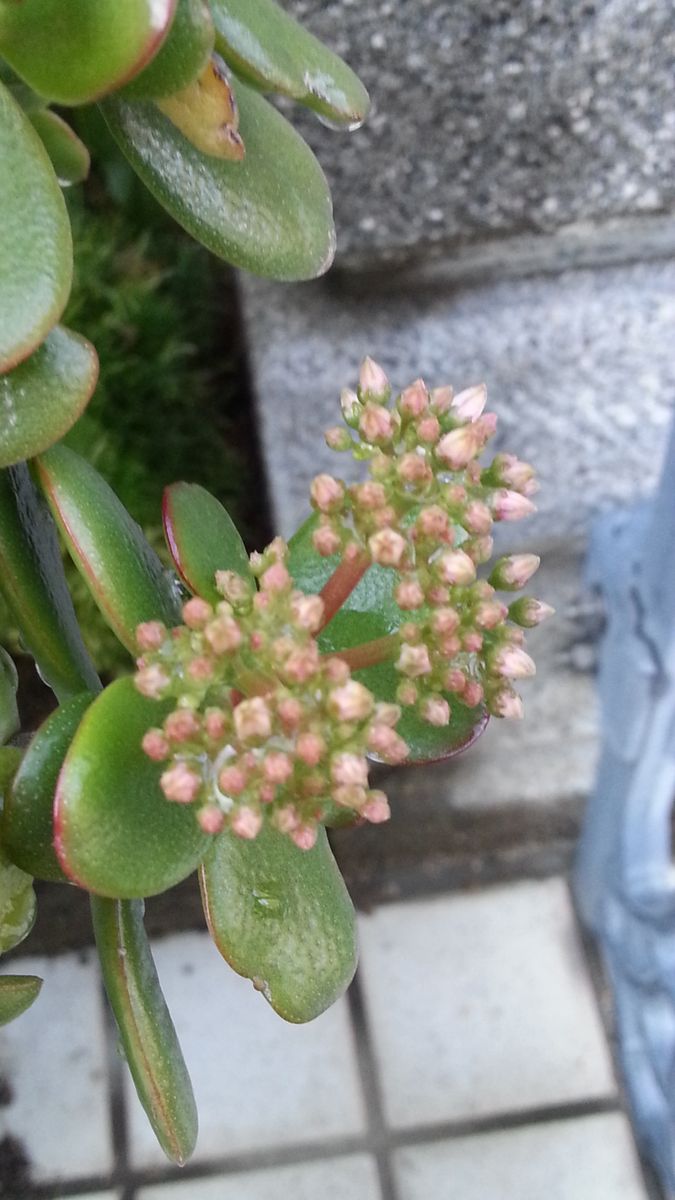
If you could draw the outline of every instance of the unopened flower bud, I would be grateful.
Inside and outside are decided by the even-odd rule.
[[[389,528],[380,530],[369,538],[368,545],[373,560],[383,566],[398,567],[401,563],[406,551],[406,542],[403,536],[394,530]]]
[[[355,428],[357,427],[362,408],[357,395],[353,390],[346,388],[341,390],[340,399],[340,403],[344,420],[350,427]]]
[[[251,587],[248,581],[236,572],[228,570],[220,570],[215,573],[215,581],[218,592],[231,604],[236,607],[245,602],[250,602],[251,594]]]
[[[331,778],[334,783],[340,785],[353,785],[365,787],[368,781],[368,772],[366,760],[359,755],[353,753],[345,752],[333,756],[331,760]]]
[[[487,600],[481,602],[478,606],[475,613],[474,618],[476,624],[480,629],[487,630],[493,629],[503,622],[507,614],[507,608],[496,600]]]
[[[277,561],[267,568],[262,574],[260,578],[260,585],[263,591],[270,592],[277,592],[284,591],[289,585],[291,581],[288,570],[282,562]]]
[[[291,839],[300,850],[305,851],[311,850],[316,843],[318,832],[317,827],[305,824],[294,829],[290,834]]]
[[[384,405],[390,394],[391,388],[387,377],[381,366],[370,357],[366,357],[362,362],[359,373],[359,395],[362,400],[370,400]]]
[[[378,790],[374,790],[369,793],[368,800],[361,810],[361,814],[368,822],[377,824],[382,823],[389,819],[391,815],[389,804],[385,793]]]
[[[461,522],[465,529],[472,534],[481,535],[489,534],[493,524],[493,517],[487,505],[478,500],[473,500],[467,506],[461,518]]]
[[[218,786],[227,797],[236,797],[244,790],[247,780],[246,774],[242,767],[232,765],[223,767],[218,776]]]
[[[293,805],[286,805],[277,810],[273,817],[274,824],[279,831],[284,834],[291,834],[299,825],[299,819],[297,811]]]
[[[423,381],[418,379],[404,390],[398,399],[397,406],[400,413],[408,417],[415,418],[421,417],[429,405],[429,394]]]
[[[396,665],[397,670],[411,679],[431,673],[432,668],[427,647],[423,644],[415,646],[404,644],[401,648]]]
[[[269,709],[264,699],[260,697],[253,698],[241,701],[234,710],[233,718],[237,737],[243,742],[253,742],[262,740],[270,736],[271,730],[271,718]]]
[[[210,835],[216,835],[221,832],[224,826],[224,815],[220,808],[214,804],[207,804],[197,811],[197,819],[202,831]]]
[[[461,694],[462,703],[471,708],[475,707],[482,702],[484,695],[484,691],[482,685],[476,680],[468,680]]]
[[[138,625],[136,629],[136,639],[138,647],[141,651],[151,651],[159,649],[163,643],[167,635],[167,630],[163,623],[156,621],[148,621]]]
[[[483,383],[468,388],[457,394],[454,398],[452,404],[452,411],[457,418],[464,422],[474,422],[482,415],[487,399],[487,386]]]
[[[341,785],[335,787],[331,793],[333,801],[339,806],[357,811],[366,803],[367,797],[367,793],[365,787],[358,785]]]
[[[512,521],[519,520],[536,512],[536,507],[531,500],[518,492],[506,489],[499,489],[492,495],[492,510],[497,520]]]
[[[354,680],[350,680],[342,686],[335,688],[328,694],[328,709],[338,720],[346,722],[362,721],[370,716],[374,707],[374,700],[370,691],[362,684]]]
[[[516,591],[524,587],[525,585],[538,569],[540,562],[539,556],[532,554],[519,554],[500,558],[496,563],[490,575],[489,580],[492,586],[501,590]]]
[[[389,410],[371,402],[363,410],[359,419],[359,430],[364,439],[370,443],[376,444],[390,441],[394,432],[394,423],[392,414]]]
[[[207,709],[204,718],[204,730],[207,736],[214,740],[218,740],[222,738],[227,727],[227,720],[224,712],[216,707]]]
[[[465,425],[446,433],[440,440],[435,449],[436,456],[449,470],[458,471],[464,469],[475,455],[477,450],[477,441],[471,425]]]
[[[509,688],[501,688],[492,694],[489,700],[488,707],[492,715],[508,719],[522,719],[524,713],[522,700],[516,692]]]
[[[532,490],[536,490],[535,470],[530,464],[520,461],[513,454],[502,453],[496,455],[489,469],[490,475],[494,481],[506,487],[527,495],[532,494]]]
[[[170,747],[164,732],[160,729],[154,728],[149,730],[144,736],[142,740],[142,747],[146,755],[154,761],[163,761],[170,755]]]
[[[412,681],[408,679],[401,682],[396,689],[396,699],[401,706],[409,707],[417,703],[418,695],[418,690],[416,686]]]
[[[418,437],[421,442],[431,444],[435,443],[440,435],[441,427],[437,417],[433,415],[425,415],[418,423],[416,427],[416,432]]]
[[[314,633],[320,628],[324,614],[324,601],[317,595],[305,595],[297,592],[291,599],[291,611],[293,620],[297,627]]]
[[[555,612],[554,608],[542,601],[534,598],[522,597],[509,606],[508,613],[510,619],[520,626],[527,628],[535,627]]]
[[[344,502],[345,494],[344,485],[332,476],[328,474],[320,474],[313,479],[310,490],[311,499],[314,505],[319,511],[327,513],[338,511]]]
[[[536,666],[531,657],[519,646],[508,645],[497,650],[490,660],[490,665],[496,674],[512,679],[525,678],[536,674]]]
[[[446,512],[438,505],[432,505],[421,509],[416,522],[416,530],[421,537],[429,538],[439,541],[446,540],[449,530],[449,518]]]
[[[341,546],[341,540],[339,536],[331,527],[327,526],[321,526],[315,530],[312,536],[312,543],[317,553],[323,557],[329,557],[337,553]]]
[[[430,395],[431,407],[435,413],[443,414],[449,411],[452,404],[454,394],[453,389],[450,385],[447,385],[432,389]]]
[[[247,840],[252,840],[256,838],[262,826],[263,819],[261,814],[248,806],[242,806],[232,815],[230,827],[233,833],[240,838]]]
[[[376,704],[374,714],[374,722],[378,724],[383,724],[393,728],[399,721],[401,714],[401,708],[397,705],[385,702],[380,702]]]
[[[136,688],[141,694],[150,699],[160,699],[171,681],[169,677],[161,667],[153,664],[138,671],[134,677],[134,683]]]
[[[441,696],[430,696],[423,700],[420,707],[420,714],[423,720],[434,726],[441,727],[448,726],[450,719],[450,707],[447,701]]]
[[[354,444],[348,432],[341,426],[336,426],[329,429],[325,432],[325,441],[327,446],[334,451],[343,452],[350,450]]]
[[[193,802],[201,789],[202,783],[200,775],[183,762],[177,762],[160,776],[160,785],[167,799],[174,802],[187,804]]]
[[[492,556],[494,544],[493,538],[488,534],[468,540],[464,545],[465,551],[476,565],[480,565],[489,562]]]
[[[475,565],[470,557],[461,549],[443,552],[436,561],[434,565],[439,576],[443,582],[451,586],[455,585],[464,586],[473,582],[476,577]]]
[[[313,767],[319,763],[326,750],[325,742],[318,734],[311,732],[304,732],[298,738],[296,746],[296,751],[298,758],[308,766]]]
[[[234,652],[242,642],[242,634],[239,626],[234,618],[226,616],[218,616],[206,626],[204,637],[216,655]]]
[[[188,741],[196,737],[200,731],[200,722],[194,712],[189,709],[178,709],[168,715],[164,724],[164,728],[166,735],[172,742],[182,743]]]
[[[194,596],[183,605],[182,612],[184,622],[190,629],[197,630],[201,629],[210,620],[213,615],[213,609],[211,605],[200,597]]]
[[[212,661],[208,658],[204,656],[197,656],[187,664],[186,671],[190,678],[198,682],[202,682],[211,678],[214,672],[214,666]]]
[[[413,579],[404,579],[397,586],[394,592],[394,597],[397,604],[402,610],[412,610],[420,608],[424,603],[424,591],[418,582]]]

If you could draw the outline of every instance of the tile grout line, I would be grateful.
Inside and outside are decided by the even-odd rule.
[[[384,1115],[381,1080],[372,1043],[366,1006],[361,984],[361,976],[358,970],[347,993],[348,1005],[352,1029],[355,1041],[358,1066],[368,1121],[368,1130],[377,1167],[382,1200],[399,1200],[390,1151],[390,1138]]]
[[[643,1156],[637,1141],[630,1105],[618,1052],[613,996],[604,969],[600,948],[591,930],[586,927],[581,919],[571,878],[568,873],[566,882],[576,929],[589,975],[601,1024],[608,1047],[619,1094],[619,1109],[625,1113],[644,1185],[647,1200],[664,1200],[663,1191],[650,1165]],[[606,1000],[608,994],[610,1001],[609,1012]]]

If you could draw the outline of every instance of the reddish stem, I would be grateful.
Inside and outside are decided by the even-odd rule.
[[[336,657],[347,663],[352,671],[376,665],[389,660],[393,657],[398,647],[398,635],[392,634],[343,650],[331,652],[323,657]]]
[[[333,574],[326,583],[320,593],[321,598],[324,603],[324,616],[320,631],[329,623],[362,578],[371,563],[368,554],[364,551],[357,555],[352,559],[343,559]]]

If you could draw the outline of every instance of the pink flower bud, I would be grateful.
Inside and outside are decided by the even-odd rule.
[[[288,729],[296,729],[302,718],[303,711],[301,703],[295,697],[285,697],[277,704],[277,713],[284,726]]]
[[[206,626],[204,633],[205,639],[217,655],[234,652],[242,642],[242,634],[240,628],[234,618],[226,616],[218,616]]]
[[[270,736],[272,727],[270,711],[265,701],[260,697],[253,698],[241,701],[234,710],[233,716],[236,734],[241,742],[253,742],[262,740]]]
[[[439,696],[432,696],[425,699],[422,703],[420,709],[420,714],[425,721],[434,726],[441,727],[448,726],[450,719],[450,707],[447,701],[443,698]]]
[[[416,528],[420,536],[439,540],[445,540],[449,532],[450,524],[448,515],[438,504],[421,509],[416,522]]]
[[[526,628],[535,627],[547,618],[553,615],[555,611],[551,606],[542,601],[533,598],[523,597],[513,603],[508,610],[509,617],[517,624]]]
[[[386,494],[384,486],[380,483],[369,481],[359,485],[355,485],[350,489],[355,503],[359,508],[369,510],[375,510],[384,506],[386,502]]]
[[[396,692],[396,698],[400,705],[407,707],[416,704],[418,697],[418,690],[415,684],[410,680],[404,680],[398,686]]]
[[[200,597],[195,596],[188,601],[183,605],[182,612],[184,622],[190,629],[197,630],[202,628],[213,615],[213,610],[212,606]]]
[[[229,797],[236,797],[245,789],[247,778],[245,771],[239,766],[230,765],[232,766],[225,766],[220,772],[218,778],[218,784],[222,792]]]
[[[448,607],[437,608],[431,618],[431,627],[434,633],[440,637],[447,637],[452,635],[457,629],[460,623],[460,617],[458,613],[455,609]]]
[[[479,682],[475,680],[468,680],[461,695],[462,703],[471,708],[475,707],[482,702],[484,694],[483,688]]]
[[[437,572],[443,582],[450,585],[464,586],[473,582],[476,577],[475,565],[469,556],[461,549],[447,551],[441,554],[434,564]]]
[[[366,357],[362,362],[359,373],[359,392],[362,399],[374,400],[380,403],[385,403],[390,393],[390,385],[387,377],[381,366],[370,357]]]
[[[320,474],[313,479],[310,489],[310,495],[314,506],[322,512],[329,513],[339,510],[344,502],[345,494],[344,484],[328,474]]]
[[[290,778],[293,772],[293,767],[290,757],[285,753],[281,751],[272,751],[266,755],[263,765],[263,773],[266,780],[270,783],[277,785],[282,785]]]
[[[450,594],[448,588],[439,584],[436,584],[427,589],[427,599],[429,604],[435,607],[444,606],[448,604],[450,598]]]
[[[282,592],[289,586],[291,579],[288,571],[284,564],[277,561],[265,570],[260,578],[260,585],[264,592]]]
[[[512,521],[519,520],[536,512],[536,507],[530,499],[515,491],[504,489],[499,489],[492,496],[492,510],[497,520]]]
[[[314,547],[318,554],[324,557],[328,557],[335,554],[340,550],[341,544],[341,540],[337,533],[329,526],[321,526],[312,534],[312,542]]]
[[[170,750],[170,746],[162,730],[157,728],[151,728],[144,736],[142,740],[142,747],[146,755],[154,761],[162,761],[169,757]]]
[[[343,452],[350,450],[354,444],[347,430],[340,426],[336,426],[329,429],[325,432],[325,441],[327,446],[334,451]]]
[[[431,673],[432,668],[427,647],[423,645],[415,645],[404,644],[401,648],[395,668],[411,679]]]
[[[313,633],[319,629],[322,623],[324,614],[324,601],[317,595],[305,595],[297,593],[291,598],[291,611],[294,623],[300,628]]]
[[[348,425],[354,428],[358,425],[358,422],[361,411],[361,406],[357,394],[350,389],[346,388],[341,390],[340,399],[340,403],[344,419]]]
[[[447,385],[432,389],[430,394],[431,406],[434,412],[441,414],[448,412],[451,407],[454,393],[453,389],[450,385]]]
[[[138,671],[134,677],[134,683],[137,690],[146,697],[152,699],[160,699],[171,681],[169,677],[163,669],[156,665],[151,665]]]
[[[163,643],[167,635],[167,630],[163,623],[156,621],[150,621],[139,624],[136,629],[136,639],[138,647],[142,651],[151,651],[159,649]]]
[[[197,736],[200,731],[200,721],[191,709],[177,709],[168,715],[164,724],[164,728],[166,735],[171,741],[179,743],[185,742]]]
[[[193,802],[201,790],[202,782],[200,775],[183,762],[179,762],[161,774],[160,785],[167,799],[174,802],[187,804]]]
[[[482,649],[483,643],[483,637],[478,631],[472,630],[468,630],[463,636],[461,640],[462,649],[467,653],[477,653]]]
[[[217,805],[212,804],[208,804],[199,809],[197,816],[197,820],[203,832],[211,835],[215,835],[221,832],[224,826],[224,815]]]
[[[519,646],[508,645],[499,649],[491,659],[490,664],[496,674],[513,679],[524,678],[534,676],[536,672],[536,666],[531,657]]]
[[[191,679],[200,682],[210,679],[214,672],[214,666],[211,660],[203,656],[198,656],[190,661],[186,668],[187,673]]]
[[[319,667],[319,653],[317,643],[311,640],[308,645],[294,649],[287,657],[281,669],[282,676],[286,682],[293,684],[304,684],[315,675]]]
[[[296,751],[298,758],[308,766],[313,767],[319,763],[326,750],[325,742],[318,734],[311,732],[304,732],[298,738],[296,746]]]
[[[383,566],[398,567],[401,563],[406,551],[406,542],[403,536],[391,528],[385,528],[372,535],[368,540],[368,546],[373,560]]]
[[[486,535],[474,538],[465,543],[465,551],[476,565],[480,565],[489,561],[492,555],[494,543],[493,537]]]
[[[425,484],[431,482],[433,473],[424,456],[415,452],[410,452],[403,455],[398,461],[396,468],[397,473],[403,482],[411,484]]]
[[[538,569],[540,562],[539,556],[532,554],[519,554],[500,558],[495,565],[490,576],[490,583],[496,588],[503,590],[521,590]]]
[[[208,737],[214,740],[219,740],[224,736],[227,726],[227,720],[225,714],[221,709],[215,708],[208,708],[204,716],[204,730]]]
[[[359,419],[359,430],[364,439],[370,443],[389,442],[394,434],[394,422],[391,412],[382,406],[374,404],[368,404],[363,410]]]
[[[464,469],[476,454],[478,447],[477,440],[471,425],[462,426],[443,435],[435,449],[436,455],[443,465],[454,471],[458,471]]]
[[[217,590],[225,599],[235,606],[241,605],[243,602],[250,601],[251,595],[251,588],[248,582],[236,572],[228,570],[220,570],[215,573],[215,582]]]
[[[445,675],[443,683],[444,689],[457,695],[461,695],[466,687],[467,681],[465,676],[461,669],[457,668],[451,668]]]
[[[495,716],[508,719],[522,719],[524,714],[522,700],[511,688],[503,688],[494,693],[489,700],[489,711]]]
[[[441,428],[440,424],[436,416],[432,415],[425,415],[418,423],[416,427],[416,432],[420,441],[424,443],[435,443],[440,436]]]
[[[331,757],[331,778],[334,784],[347,785],[366,786],[368,781],[368,772],[366,760],[358,754],[344,752]]]
[[[391,815],[389,804],[385,793],[378,790],[374,790],[369,793],[368,800],[361,810],[361,814],[369,823],[382,823],[389,819]]]
[[[352,809],[357,811],[366,803],[367,797],[367,793],[365,787],[357,785],[342,785],[334,788],[331,794],[334,802],[341,807]]]
[[[235,835],[246,840],[252,840],[256,838],[262,826],[263,820],[262,815],[251,808],[246,806],[242,806],[233,815],[231,819],[230,828]]]
[[[395,590],[394,595],[397,605],[404,610],[412,610],[420,608],[424,603],[424,591],[418,582],[413,579],[404,579],[397,586]]]
[[[474,422],[482,415],[487,399],[487,386],[483,383],[469,387],[456,395],[452,403],[452,409],[455,416],[463,422]]]
[[[481,629],[487,630],[494,629],[505,620],[508,609],[498,601],[494,600],[487,600],[480,603],[476,610],[474,618],[476,625]]]
[[[374,722],[377,724],[383,724],[393,728],[399,721],[401,714],[401,710],[398,705],[385,702],[380,702],[376,704],[374,714]]]
[[[276,810],[273,815],[273,823],[280,832],[284,834],[291,834],[299,825],[299,819],[297,811],[293,805],[287,805]]]
[[[532,494],[530,488],[536,490],[535,470],[530,464],[518,460],[516,456],[504,453],[496,455],[490,468],[490,472],[496,482],[516,491],[528,495]]]
[[[473,500],[467,506],[461,518],[461,523],[468,532],[479,535],[484,535],[489,533],[493,524],[493,517],[487,505],[478,500]]]
[[[428,406],[429,400],[429,394],[422,379],[418,379],[404,390],[399,397],[397,405],[399,412],[407,417],[418,418],[424,413]]]
[[[338,657],[330,657],[324,661],[324,670],[326,677],[331,683],[336,684],[346,683],[350,678],[350,670],[347,664],[343,660]]]
[[[370,691],[362,684],[354,680],[350,680],[342,686],[331,690],[328,696],[328,709],[338,720],[346,722],[362,721],[370,716],[374,707],[374,700]]]
[[[311,850],[315,844],[318,836],[318,831],[316,826],[310,826],[305,824],[300,826],[293,830],[290,834],[291,839],[300,850],[305,851]]]

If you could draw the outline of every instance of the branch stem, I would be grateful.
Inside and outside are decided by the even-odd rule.
[[[370,564],[370,559],[367,553],[363,551],[352,559],[343,559],[321,590],[320,595],[324,603],[324,616],[320,631],[327,626],[363,577]]]
[[[333,652],[324,656],[338,658],[347,663],[352,671],[374,666],[392,659],[395,655],[399,646],[399,640],[397,634],[390,634],[344,650]]]

